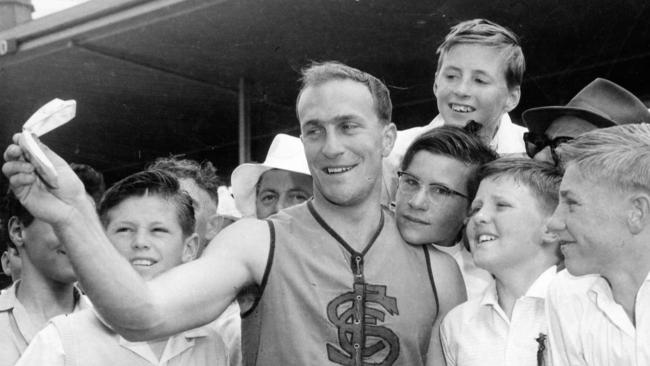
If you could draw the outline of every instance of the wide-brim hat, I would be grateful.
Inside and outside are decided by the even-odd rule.
[[[273,169],[280,169],[303,174],[310,175],[310,174],[302,142],[299,138],[284,134],[277,134],[273,140],[263,163],[245,163],[238,166],[233,172],[231,176],[231,184],[236,207],[243,217],[256,217],[256,211],[255,204],[256,200],[256,186],[262,174],[267,171]]]
[[[552,106],[532,108],[523,112],[522,119],[518,124],[527,127],[529,131],[542,135],[553,121],[562,116],[575,116],[595,125],[600,128],[624,124],[650,122],[650,113],[645,105],[639,99],[626,89],[608,80],[601,78],[597,78],[585,87],[564,106]]]

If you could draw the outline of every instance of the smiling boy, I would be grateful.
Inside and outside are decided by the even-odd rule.
[[[518,105],[521,94],[521,85],[525,68],[525,60],[517,35],[509,29],[485,19],[475,19],[462,22],[453,27],[437,50],[438,60],[433,89],[439,113],[432,122],[425,126],[398,131],[394,149],[384,163],[384,185],[390,200],[394,197],[396,182],[394,177],[405,151],[414,139],[425,131],[444,125],[464,127],[472,120],[478,128],[477,133],[481,140],[502,155],[525,153],[523,134],[526,129],[512,123],[508,114]]]
[[[195,220],[191,197],[181,189],[178,180],[162,170],[150,170],[132,175],[117,183],[107,191],[100,204],[99,212],[108,237],[118,251],[144,279],[150,280],[182,263],[193,260],[198,252],[199,240],[195,231]],[[48,326],[38,334],[17,365],[73,365],[75,359],[91,365],[157,365],[162,363],[169,366],[178,365],[227,365],[225,347],[218,333],[208,325],[166,338],[147,342],[129,342],[110,329],[90,309],[72,315],[54,318]]]
[[[558,201],[558,189],[561,179],[561,171],[550,164],[527,159],[501,158],[483,166],[479,174],[482,179],[471,206],[467,232],[472,254],[476,265],[490,272],[495,277],[495,284],[488,287],[482,297],[467,302],[450,311],[441,326],[441,336],[448,366],[456,365],[533,366],[538,365],[539,344],[535,341],[541,334],[547,334],[544,307],[546,288],[557,272],[557,264],[561,261],[556,236],[549,232],[546,225]]]

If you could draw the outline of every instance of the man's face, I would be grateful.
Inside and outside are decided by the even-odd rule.
[[[539,253],[542,249],[543,236],[546,231],[546,224],[550,215],[542,206],[529,188],[510,177],[505,176],[496,178],[486,178],[481,181],[475,198],[471,205],[469,220],[467,226],[467,234],[473,258],[478,266],[494,273],[504,268],[509,268],[535,260],[539,258]]]
[[[25,260],[28,260],[33,267],[37,268],[40,273],[45,277],[59,283],[66,284],[76,281],[76,276],[70,261],[63,245],[58,239],[55,234],[52,227],[47,223],[36,218],[32,222],[29,226],[23,226],[22,232],[23,238],[23,245],[25,256],[21,256],[24,271],[25,267]]]
[[[600,273],[613,265],[621,255],[628,232],[625,222],[626,218],[626,200],[623,194],[609,184],[596,182],[586,177],[574,165],[569,164],[564,175],[560,188],[560,202],[549,223],[549,229],[557,233],[560,238],[560,247],[565,257],[565,264],[570,273],[574,275],[580,275]]]
[[[193,259],[195,253],[191,247],[191,240],[196,240],[196,236],[185,237],[178,219],[177,210],[173,203],[158,196],[144,196],[127,198],[107,212],[108,222],[106,226],[106,232],[109,239],[122,256],[126,258],[137,272],[144,278],[148,280],[186,261]]]
[[[256,214],[257,218],[262,219],[266,218],[282,209],[290,207],[298,204],[304,202],[312,196],[312,181],[311,176],[299,173],[278,169],[271,169],[263,174],[260,179],[256,200]]]
[[[559,137],[567,137],[574,138],[582,134],[592,130],[597,129],[597,127],[583,119],[573,116],[561,116],[553,121],[549,126],[544,133],[550,142]],[[547,146],[532,157],[536,160],[554,163],[550,146]],[[561,144],[557,147],[561,148]]]
[[[217,207],[211,196],[203,189],[199,187],[193,179],[185,178],[181,178],[179,181],[181,189],[186,191],[192,199],[195,213],[195,219],[196,221],[195,230],[199,237],[201,245],[201,251],[209,241],[217,234],[212,232],[211,227],[213,220],[217,214]]]
[[[306,88],[301,94],[297,108],[305,151],[316,189],[313,195],[317,198],[320,196],[331,203],[344,206],[355,205],[365,201],[373,192],[378,195],[380,191],[382,158],[388,155],[392,148],[395,136],[395,128],[393,124],[382,124],[376,113],[370,92],[365,85],[351,80],[332,80],[316,86]]]
[[[505,77],[505,61],[501,51],[493,47],[471,44],[460,44],[451,48],[443,58],[434,83],[434,93],[436,97],[438,109],[446,124],[463,127],[471,120],[484,125],[478,134],[485,143],[489,143],[493,137],[503,114],[515,108],[519,101],[520,93],[519,87],[509,90]]]
[[[463,225],[469,203],[467,199],[457,195],[439,196],[434,200],[426,194],[431,184],[440,185],[467,195],[468,180],[474,168],[460,161],[444,155],[433,154],[427,151],[421,150],[414,155],[412,160],[405,172],[417,178],[425,188],[416,193],[410,194],[398,188],[396,196],[396,221],[401,234],[405,241],[412,244],[428,244],[433,243],[445,246],[453,245]]]

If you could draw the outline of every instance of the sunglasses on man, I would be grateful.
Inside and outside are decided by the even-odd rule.
[[[553,139],[549,139],[545,134],[537,134],[533,132],[527,132],[523,135],[527,155],[532,158],[537,154],[548,146],[550,149],[551,156],[556,166],[559,164],[559,157],[556,151],[557,147],[574,139],[573,137],[563,136],[559,136]]]

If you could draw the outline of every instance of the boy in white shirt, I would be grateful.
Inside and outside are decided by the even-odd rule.
[[[388,196],[382,198],[389,202],[394,198],[396,186],[395,174],[406,150],[413,140],[426,131],[445,125],[464,127],[472,121],[477,134],[484,143],[502,155],[511,154],[525,154],[523,135],[526,129],[512,123],[508,114],[518,105],[521,94],[521,85],[525,68],[525,60],[518,36],[509,29],[485,19],[474,19],[459,23],[451,28],[444,41],[437,49],[438,59],[433,89],[439,113],[428,125],[398,131],[394,147],[389,156],[384,159],[384,193]]]
[[[107,191],[100,204],[99,211],[107,235],[115,247],[142,277],[148,280],[182,263],[193,260],[198,253],[199,241],[195,229],[194,211],[191,197],[183,190],[175,177],[162,170],[149,170],[132,175],[117,183]],[[199,327],[167,338],[146,342],[131,342],[121,337],[110,328],[90,309],[71,315],[54,318],[48,326],[36,336],[17,365],[74,365],[78,364],[99,365],[159,365],[163,366],[184,365],[227,365],[227,354],[224,344],[216,330],[210,326]]]
[[[478,175],[482,178],[475,198],[471,205],[467,233],[475,264],[493,274],[496,283],[488,288],[482,298],[471,300],[451,310],[441,324],[441,337],[447,365],[499,365],[533,366],[539,364],[544,356],[543,341],[547,332],[544,308],[546,288],[558,270],[556,266],[561,260],[555,235],[549,232],[546,225],[558,202],[558,189],[562,176],[560,170],[548,163],[525,159],[501,158],[482,167]]]

